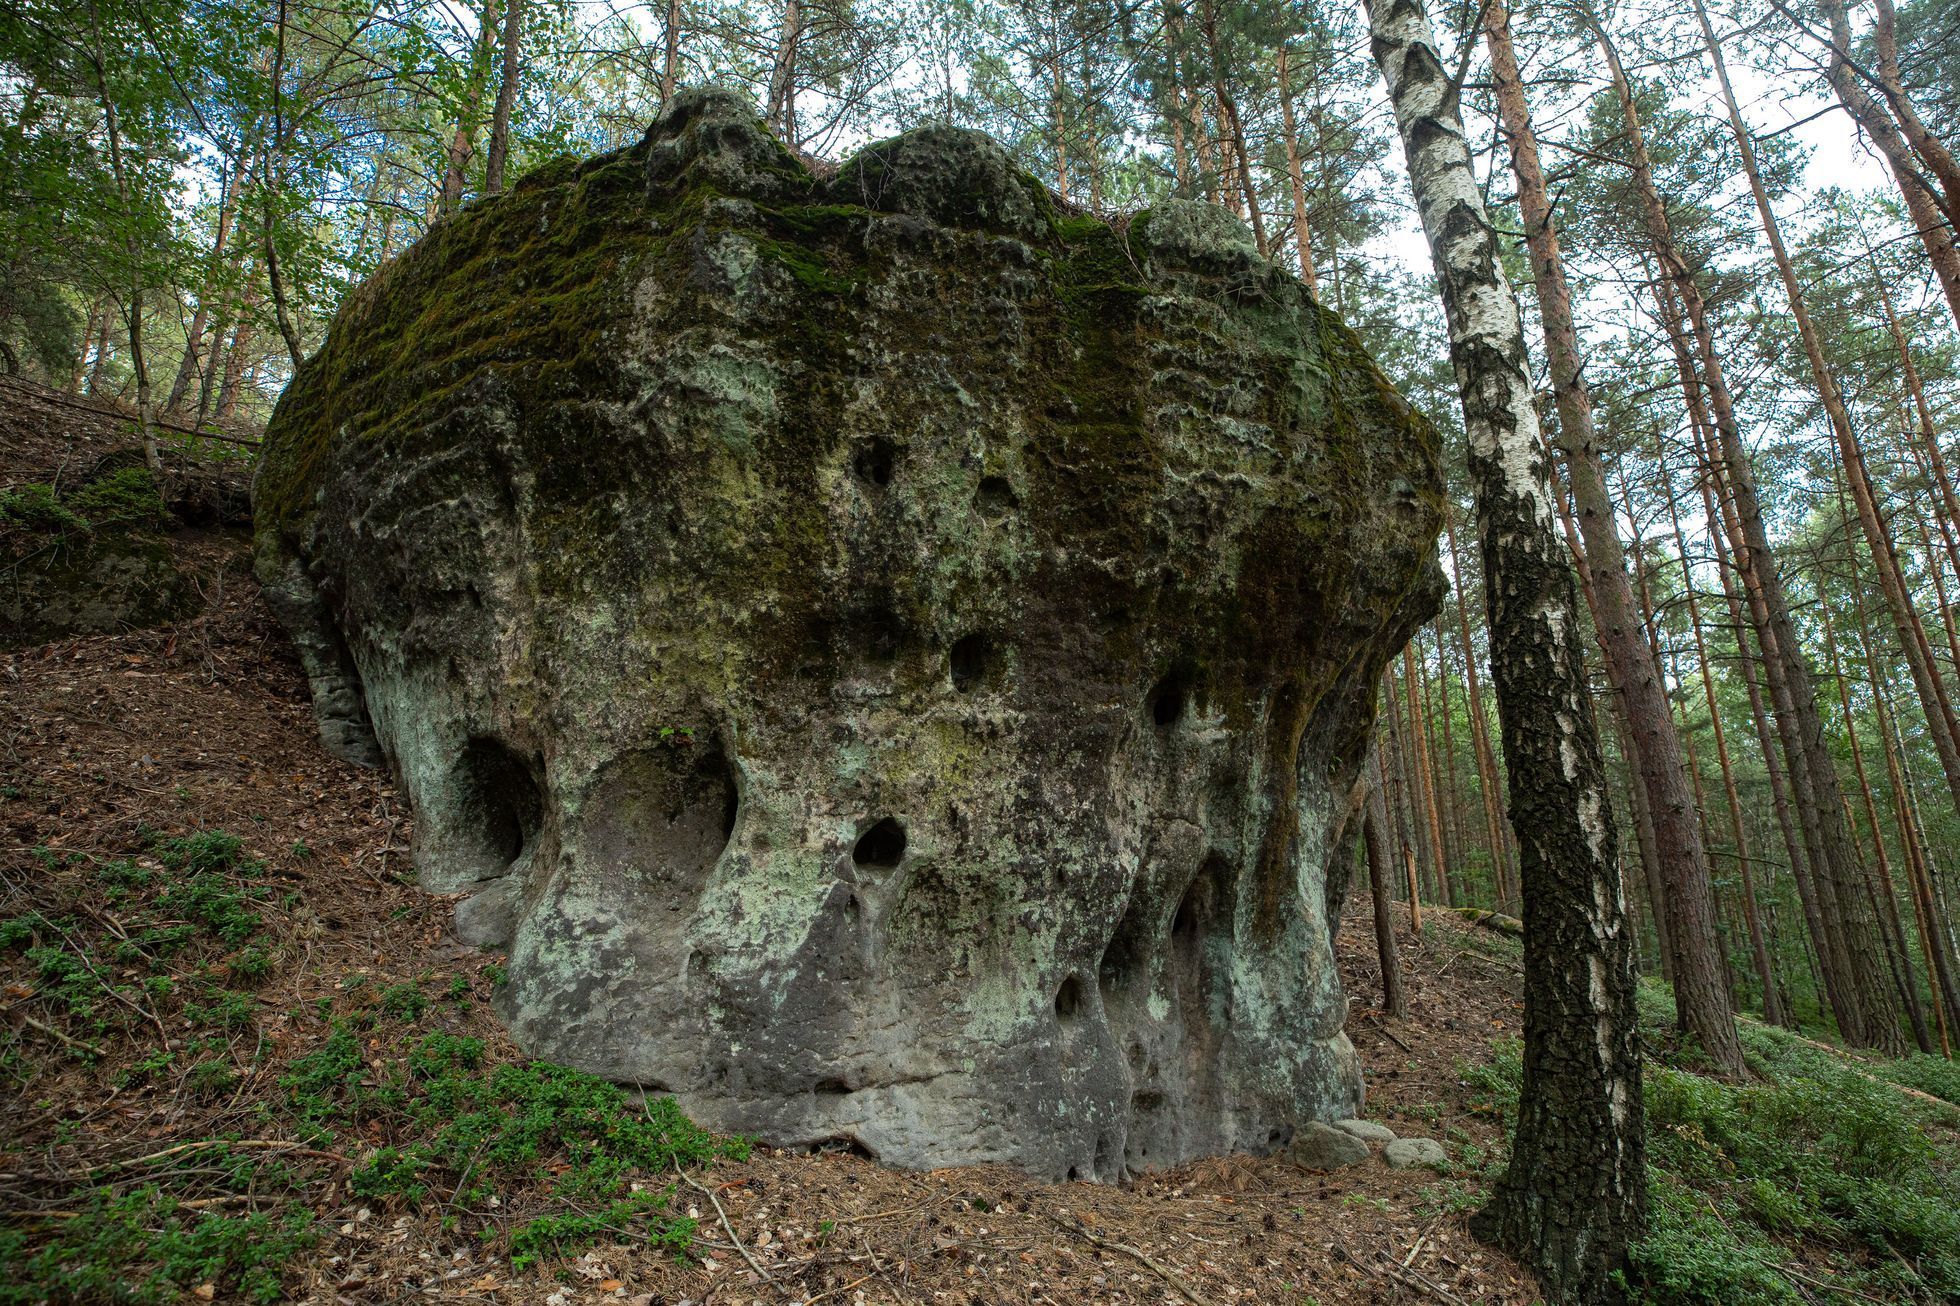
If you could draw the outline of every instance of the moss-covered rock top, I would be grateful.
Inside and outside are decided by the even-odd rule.
[[[306,661],[325,741],[343,755],[390,764],[415,808],[415,864],[430,888],[468,892],[458,930],[511,951],[505,1014],[527,1047],[580,1068],[673,1090],[700,1119],[785,1142],[845,1137],[902,1164],[1008,1159],[1044,1175],[1110,1177],[1226,1149],[1278,1147],[1303,1119],[1353,1114],[1361,1092],[1327,934],[1345,882],[1348,817],[1380,668],[1437,602],[1438,446],[1342,324],[1216,208],[1171,202],[1119,224],[1071,214],[984,136],[932,127],[867,147],[826,179],[812,175],[728,94],[690,92],[631,150],[552,166],[441,224],[353,296],[274,414],[258,484],[258,575]]]

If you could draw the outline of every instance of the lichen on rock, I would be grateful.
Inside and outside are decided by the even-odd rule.
[[[1171,202],[1119,226],[1069,214],[984,136],[934,127],[868,147],[827,180],[814,177],[730,95],[684,92],[635,148],[550,167],[439,225],[350,299],[274,414],[258,488],[258,572],[306,660],[328,746],[387,760],[415,810],[414,863],[430,890],[469,893],[458,928],[510,953],[502,1014],[533,1053],[675,1095],[702,1121],[788,1145],[846,1139],[897,1165],[1007,1161],[1042,1176],[1104,1179],[1232,1149],[1274,1150],[1307,1121],[1355,1116],[1362,1090],[1329,941],[1378,673],[1440,597],[1438,444],[1339,322],[1216,210]]]

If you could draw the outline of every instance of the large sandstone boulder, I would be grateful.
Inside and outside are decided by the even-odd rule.
[[[1355,1116],[1362,1090],[1328,938],[1346,867],[1352,792],[1381,667],[1437,601],[1438,445],[1342,326],[1217,209],[1172,202],[1117,226],[1060,212],[1045,190],[982,136],[930,128],[870,147],[818,181],[733,98],[689,93],[631,150],[548,167],[438,227],[353,296],[278,407],[257,487],[259,574],[307,662],[328,747],[391,767],[415,810],[415,866],[428,889],[468,893],[459,928],[510,953],[502,1012],[535,1054],[676,1095],[702,1121],[787,1144],[846,1139],[904,1166],[1004,1160],[1043,1176],[1107,1179],[1213,1152],[1278,1148],[1301,1122]]]

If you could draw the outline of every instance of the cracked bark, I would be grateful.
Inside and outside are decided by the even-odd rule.
[[[1510,785],[1510,815],[1520,845],[1526,970],[1524,1077],[1510,1165],[1473,1227],[1532,1265],[1551,1303],[1609,1303],[1623,1295],[1614,1278],[1645,1216],[1644,1144],[1632,953],[1602,760],[1585,681],[1573,575],[1560,545],[1517,303],[1499,265],[1498,247],[1473,170],[1453,85],[1438,55],[1429,19],[1419,0],[1368,0],[1371,50],[1388,88],[1443,300],[1464,415],[1486,581],[1491,651]]]

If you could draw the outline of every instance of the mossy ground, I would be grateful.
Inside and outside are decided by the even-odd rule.
[[[318,1203],[324,1185],[390,1208],[436,1212],[444,1230],[505,1249],[515,1269],[549,1262],[598,1238],[632,1234],[685,1256],[695,1221],[672,1210],[673,1171],[747,1153],[746,1143],[707,1136],[665,1099],[632,1102],[621,1088],[545,1063],[487,1064],[485,1040],[453,1032],[487,996],[488,983],[465,976],[371,986],[355,976],[309,1010],[286,1010],[283,1023],[322,1031],[282,1065],[259,990],[300,960],[289,925],[304,908],[298,894],[280,891],[237,836],[207,830],[178,838],[150,837],[124,858],[73,857],[42,847],[39,904],[0,918],[0,969],[26,1031],[0,1055],[0,1071],[39,1112],[57,1105],[37,1095],[69,1065],[113,1093],[162,1089],[182,1104],[233,1104],[232,1125],[208,1137],[137,1149],[109,1146],[81,1170],[30,1179],[0,1233],[0,1302],[72,1300],[167,1301],[201,1286],[252,1301],[280,1301],[294,1284],[293,1269],[320,1238]]]
[[[1741,1027],[1752,1080],[1728,1083],[1702,1074],[1694,1050],[1677,1046],[1671,997],[1662,984],[1644,982],[1639,1009],[1650,1055],[1645,1074],[1650,1231],[1633,1253],[1632,1295],[1651,1306],[1749,1306],[1817,1301],[1819,1292],[1868,1301],[1933,1303],[1960,1300],[1960,1071],[1943,1058],[1919,1056],[1898,1061],[1870,1061],[1749,1020]],[[1522,1070],[1519,1045],[1506,1041],[1489,1064],[1464,1067],[1487,1109],[1506,1119],[1515,1107]],[[1502,1163],[1501,1151],[1487,1157],[1492,1174]]]

